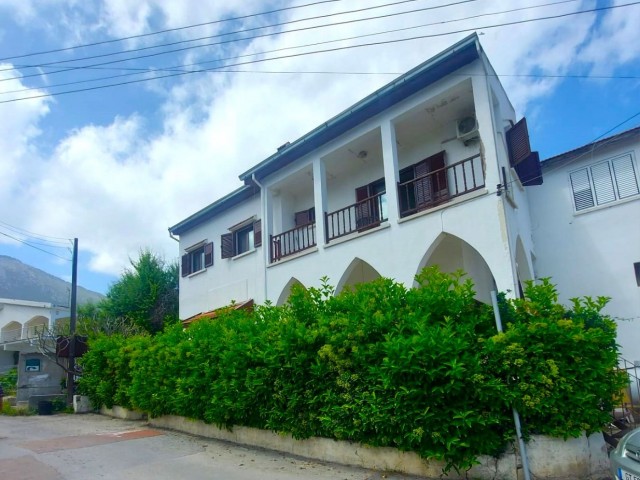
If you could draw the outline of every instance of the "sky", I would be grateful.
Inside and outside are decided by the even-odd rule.
[[[640,124],[640,2],[629,0],[403,0],[250,0],[239,2],[191,0],[0,0],[0,255],[8,255],[67,280],[71,279],[71,238],[79,238],[79,285],[104,293],[142,249],[150,249],[168,262],[178,260],[178,244],[168,236],[168,228],[241,185],[238,175],[365,96],[475,31],[519,116],[527,116],[532,146],[544,159]]]

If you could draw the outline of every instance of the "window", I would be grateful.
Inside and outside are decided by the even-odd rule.
[[[297,212],[295,212],[294,216],[295,226],[298,227],[304,226],[310,224],[315,223],[315,207],[310,207],[312,208],[304,210]]]
[[[181,269],[181,273],[182,277],[198,272],[213,265],[213,242],[207,243],[201,242],[201,243],[187,249],[187,253],[182,256]]]
[[[636,196],[640,193],[635,166],[631,154],[626,154],[570,173],[570,179],[574,202],[575,210],[578,211]]]
[[[360,231],[377,226],[383,220],[387,219],[387,213],[386,192],[385,179],[381,178],[367,185],[355,189],[356,201],[356,225]]]
[[[41,366],[40,359],[26,359],[25,362],[25,371],[28,372],[39,372],[41,368]]]
[[[221,258],[230,258],[252,250],[256,247],[262,246],[262,236],[261,221],[247,220],[231,228],[229,233],[221,235]]]
[[[445,168],[445,151],[441,151],[415,164],[405,168],[399,172],[399,180],[401,185],[400,192],[400,210],[406,214],[411,213],[438,205],[447,201],[449,195],[447,181],[447,174]]]

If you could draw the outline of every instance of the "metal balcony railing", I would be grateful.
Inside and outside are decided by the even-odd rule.
[[[325,213],[325,224],[326,238],[327,242],[350,234],[354,232],[360,232],[378,226],[382,222],[387,220],[386,199],[386,193],[380,193],[330,213]]]
[[[270,252],[271,262],[277,262],[283,258],[316,246],[316,227],[315,222],[299,226],[279,234],[270,236]]]
[[[400,207],[400,216],[405,217],[414,213],[440,205],[462,195],[484,187],[485,183],[481,156],[478,154],[448,166],[438,169],[406,182],[398,183],[398,191]]]

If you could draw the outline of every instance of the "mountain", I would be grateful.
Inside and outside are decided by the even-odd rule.
[[[69,306],[71,284],[61,279],[36,268],[23,263],[16,259],[8,256],[0,255],[0,298],[47,302],[62,306]],[[78,304],[97,302],[105,297],[99,293],[78,286],[77,293],[77,300]]]

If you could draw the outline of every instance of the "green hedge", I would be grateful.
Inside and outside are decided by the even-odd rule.
[[[118,405],[143,410],[154,416],[169,414],[186,416],[229,428],[241,425],[290,433],[297,438],[316,436],[356,441],[375,446],[389,446],[447,462],[447,468],[467,469],[480,454],[499,454],[513,436],[511,406],[519,408],[526,433],[542,433],[565,437],[598,430],[606,421],[613,400],[623,381],[612,372],[616,362],[615,323],[598,313],[606,301],[578,300],[570,311],[558,304],[554,288],[547,282],[526,288],[527,300],[500,301],[506,333],[496,334],[492,308],[475,301],[472,282],[430,268],[418,275],[419,288],[411,289],[387,279],[360,285],[335,297],[325,278],[322,289],[296,288],[285,307],[258,306],[253,313],[232,310],[212,321],[198,321],[185,330],[175,326],[154,337],[99,337],[90,342],[90,351],[81,359],[83,371],[80,387],[95,404]]]

